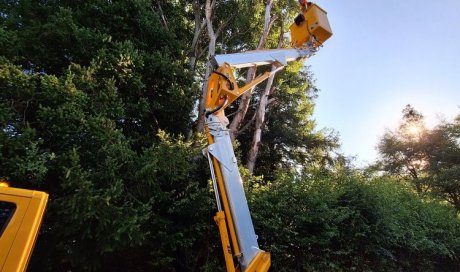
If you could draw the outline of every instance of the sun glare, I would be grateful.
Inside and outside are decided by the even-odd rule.
[[[421,133],[421,129],[419,125],[415,124],[413,124],[408,127],[408,133],[412,136],[417,136]]]
[[[422,135],[424,128],[424,127],[422,124],[418,123],[411,123],[404,127],[404,134],[406,134],[409,138],[413,140],[415,139],[419,139]]]

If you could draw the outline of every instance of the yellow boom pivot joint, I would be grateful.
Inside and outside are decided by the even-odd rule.
[[[208,80],[207,97],[205,106],[208,110],[207,115],[221,111],[234,102],[235,100],[246,92],[270,77],[270,76],[283,68],[282,64],[275,70],[270,72],[266,72],[260,75],[249,83],[242,87],[238,86],[231,67],[228,63],[225,63],[216,69],[211,75]]]

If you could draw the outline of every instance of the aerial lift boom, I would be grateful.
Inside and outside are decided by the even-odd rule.
[[[314,4],[300,0],[302,11],[291,26],[291,44],[293,48],[285,49],[249,51],[250,52],[221,55],[217,55],[211,60],[216,68],[208,79],[208,86],[206,98],[206,121],[205,130],[209,145],[203,152],[208,159],[209,163],[218,210],[214,218],[219,229],[227,271],[231,272],[236,271],[252,272],[257,271],[268,271],[271,262],[270,254],[260,249],[257,240],[244,191],[242,182],[227,126],[229,122],[223,110],[239,97],[283,68],[289,62],[307,58],[313,55],[327,38],[332,35],[325,11]],[[272,64],[277,68],[269,72],[265,72],[246,85],[239,88],[234,76],[233,69]]]

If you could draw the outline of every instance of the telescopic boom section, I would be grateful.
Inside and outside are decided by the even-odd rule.
[[[263,272],[268,271],[271,261],[270,254],[260,249],[254,229],[235,155],[227,126],[229,122],[223,110],[239,97],[283,68],[289,62],[308,58],[313,55],[332,34],[325,11],[314,4],[308,2],[308,7],[302,8],[299,15],[291,26],[291,44],[294,48],[287,49],[261,50],[222,55],[217,55],[211,60],[216,68],[209,78],[205,104],[206,108],[206,133],[209,145],[203,152],[208,159],[209,163],[218,210],[214,218],[219,229],[227,271],[256,272]],[[274,65],[278,68],[270,72],[266,72],[258,76],[251,82],[239,88],[232,69],[242,68],[262,65]]]

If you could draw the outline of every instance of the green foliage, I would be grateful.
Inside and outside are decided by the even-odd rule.
[[[149,224],[150,234],[145,242],[151,249],[151,259],[147,260],[155,270],[168,271],[172,270],[183,271],[191,271],[198,268],[205,263],[210,245],[207,240],[211,228],[210,221],[212,214],[213,203],[207,181],[206,164],[196,162],[196,157],[199,153],[199,149],[193,147],[191,142],[185,142],[181,139],[173,139],[163,132],[159,132],[160,143],[146,150],[140,160],[146,162],[135,178],[143,183],[132,185],[140,199],[148,199],[152,206],[151,217]]]
[[[180,135],[190,136],[197,94],[191,86],[200,84],[200,78],[188,70],[187,60],[193,33],[191,7],[188,1],[24,1],[0,2],[0,177],[8,179],[13,186],[47,191],[50,195],[49,205],[29,270],[42,271],[222,271],[223,259],[217,229],[212,219],[215,209],[206,161],[200,154],[204,143],[200,134],[193,143]],[[270,97],[272,103],[267,113],[256,177],[241,168],[261,247],[273,253],[273,271],[424,270],[459,271],[459,223],[452,209],[429,199],[422,199],[391,179],[367,180],[352,176],[343,159],[335,156],[337,137],[330,131],[317,131],[312,117],[317,90],[311,72],[300,64],[292,64],[276,78],[277,89]],[[256,48],[262,27],[264,3],[260,1],[219,1],[214,20],[218,35],[216,52],[230,52]],[[431,191],[444,197],[458,189],[458,151],[459,119],[452,123],[444,124],[431,134],[440,143],[431,155],[438,162],[423,170],[422,178],[431,177]],[[268,38],[267,48],[275,48],[279,35],[289,23],[298,1],[275,1],[273,11],[278,17]],[[253,131],[249,129],[239,135],[241,150],[246,150]],[[197,72],[203,71],[205,54],[201,54]],[[253,116],[255,102],[247,115]],[[264,86],[255,89],[256,98]],[[201,34],[201,47],[207,39]],[[160,16],[159,3],[166,19]]]
[[[452,123],[444,122],[431,131],[432,142],[437,143],[436,147],[432,149],[432,153],[429,162],[429,170],[428,170],[433,189],[433,193],[445,199],[455,207],[460,213],[460,115]]]
[[[382,169],[393,174],[397,174],[415,181],[414,183],[418,192],[422,193],[424,189],[423,179],[425,175],[426,163],[429,155],[428,150],[431,143],[427,136],[428,131],[425,126],[423,120],[423,116],[408,104],[403,111],[403,120],[397,130],[393,131],[387,131],[384,135],[379,145],[379,151],[382,156]]]
[[[459,131],[460,125],[459,118],[452,122],[445,121],[432,129],[427,129],[423,123],[423,116],[408,105],[403,112],[404,116],[403,121],[397,130],[386,132],[379,144],[379,150],[381,157],[378,167],[386,172],[399,175],[406,178],[414,187],[419,194],[424,194],[429,193],[442,198],[449,202],[460,212],[460,173],[459,169],[460,161],[460,136]]]
[[[50,202],[30,269],[54,270],[59,267],[66,270],[77,268],[83,270],[116,269],[129,270],[133,267],[146,270],[194,270],[208,265],[209,253],[218,245],[216,233],[208,231],[212,225],[212,211],[211,196],[207,181],[206,165],[199,155],[199,148],[162,132],[143,144],[149,146],[140,148],[138,139],[124,129],[123,122],[130,117],[127,112],[132,109],[128,94],[122,92],[122,84],[132,79],[123,69],[129,69],[129,60],[138,61],[128,42],[117,47],[128,56],[131,52],[133,57],[125,58],[128,64],[122,67],[112,64],[117,60],[106,55],[101,63],[98,58],[88,69],[74,64],[61,76],[25,73],[22,69],[3,59],[0,64],[1,128],[0,134],[1,176],[9,179],[13,186],[44,190],[50,194]],[[147,110],[150,103],[146,100]]]
[[[0,11],[5,15],[0,17],[1,28],[0,45],[0,54],[29,73],[37,72],[59,76],[67,73],[68,66],[74,63],[97,70],[95,74],[89,72],[96,82],[112,79],[121,99],[126,104],[125,115],[117,125],[124,130],[125,135],[136,140],[139,148],[148,146],[150,138],[155,137],[155,130],[163,129],[175,134],[186,134],[190,131],[191,118],[196,94],[191,90],[192,78],[186,68],[185,53],[191,34],[185,21],[177,20],[169,30],[162,26],[160,17],[151,1],[137,0],[129,3],[105,1],[78,2],[72,1],[49,1],[33,4],[29,1],[8,1],[0,5]],[[178,2],[164,4],[164,9],[175,16],[183,16],[187,14]]]
[[[394,271],[402,270],[421,271],[456,271],[460,268],[459,255],[460,222],[451,208],[432,202],[423,201],[410,191],[392,180],[384,179],[364,180],[360,178],[339,176],[336,180],[330,177],[320,177],[298,180],[294,182],[286,176],[276,183],[261,187],[251,193],[250,202],[261,246],[272,253],[273,269],[279,271]]]

